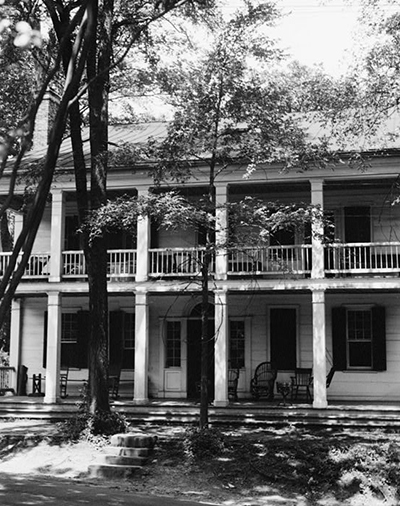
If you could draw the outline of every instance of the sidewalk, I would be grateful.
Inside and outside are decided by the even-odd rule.
[[[58,428],[56,423],[44,420],[25,419],[5,420],[0,418],[0,436],[22,436],[26,437],[35,436],[44,436],[56,434]]]

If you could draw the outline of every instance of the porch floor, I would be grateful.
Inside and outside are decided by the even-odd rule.
[[[284,403],[279,399],[269,402],[244,399],[237,402],[232,402],[226,407],[209,406],[209,421],[212,426],[234,426],[264,427],[282,425],[331,427],[359,427],[371,429],[381,427],[400,430],[400,402],[329,402],[327,409],[317,409],[306,403]],[[196,425],[199,419],[199,401],[183,399],[151,399],[147,403],[138,405],[130,398],[120,398],[111,401],[112,408],[125,416],[132,425],[176,425],[181,424]],[[30,419],[60,421],[70,417],[77,411],[78,397],[68,397],[55,404],[45,404],[43,397],[15,396],[7,395],[0,398],[0,419],[24,418]]]

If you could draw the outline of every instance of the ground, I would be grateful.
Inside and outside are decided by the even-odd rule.
[[[229,506],[294,505],[315,506],[388,506],[400,504],[400,433],[384,430],[303,429],[287,425],[282,427],[265,429],[247,428],[221,429],[218,438],[206,439],[191,437],[206,454],[202,459],[194,459],[190,452],[191,447],[184,443],[187,428],[181,427],[140,427],[143,432],[157,434],[158,441],[150,462],[128,480],[114,481],[110,486],[149,494],[168,495]],[[63,441],[63,430],[61,426],[52,426],[50,431],[38,430],[30,432],[29,421],[22,432],[6,431],[4,427],[12,428],[12,422],[4,422],[0,435],[0,472],[55,475],[94,482],[87,475],[88,464],[97,462],[107,440],[99,438],[73,443]]]

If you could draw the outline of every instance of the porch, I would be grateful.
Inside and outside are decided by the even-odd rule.
[[[233,278],[251,276],[281,277],[285,274],[312,276],[312,256],[313,250],[311,244],[289,245],[284,245],[255,248],[250,247],[230,251],[224,255],[226,266],[226,275]],[[400,242],[376,242],[374,243],[328,243],[324,245],[324,271],[326,276],[361,275],[398,275],[400,271]],[[199,276],[205,250],[201,248],[158,248],[149,250],[148,277],[154,279]],[[134,279],[136,274],[137,254],[136,250],[108,250],[108,279]],[[86,279],[87,271],[83,251],[63,251],[62,256],[61,275],[62,279]],[[24,279],[46,279],[50,277],[50,253],[33,253],[26,269]],[[0,273],[4,272],[8,265],[11,252],[0,252]],[[215,274],[215,259],[213,259],[210,268],[211,273]]]
[[[277,426],[309,426],[329,428],[341,427],[371,429],[382,428],[400,430],[400,403],[331,403],[327,409],[314,409],[309,404],[288,402],[285,406],[279,396],[273,402],[243,400],[232,402],[226,407],[209,406],[209,421],[212,426],[262,428]],[[142,405],[135,405],[131,399],[122,397],[112,402],[112,409],[123,414],[132,425],[142,426],[179,425],[197,425],[199,420],[199,402],[179,399],[153,399]],[[6,396],[0,398],[0,419],[21,419],[61,421],[71,417],[77,410],[78,397],[69,397],[55,404],[44,403],[42,398],[34,397]]]

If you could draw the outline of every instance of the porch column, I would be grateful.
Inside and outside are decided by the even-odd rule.
[[[59,381],[60,373],[61,351],[61,307],[62,297],[60,292],[52,292],[48,294],[48,312],[47,335],[47,348],[46,371],[46,384],[44,402],[47,403],[55,403],[59,398]]]
[[[322,220],[317,217],[314,217],[312,223],[312,267],[311,278],[324,278],[325,275],[324,270],[324,249],[322,241],[323,232],[324,232]],[[319,205],[321,210],[323,209],[323,180],[311,180],[311,201],[312,205]]]
[[[62,255],[64,235],[65,219],[65,194],[60,190],[52,191],[51,229],[50,252],[50,273],[49,282],[60,282],[62,270]]]
[[[228,256],[226,247],[227,235],[228,221],[226,205],[227,199],[228,186],[226,184],[222,185],[216,185],[216,253],[215,276],[218,280],[227,280],[228,260]]]
[[[10,338],[10,366],[15,368],[15,373],[11,377],[11,383],[10,388],[14,389],[15,393],[18,393],[17,388],[18,368],[20,364],[21,348],[21,329],[22,303],[21,299],[13,299],[11,306]]]
[[[214,405],[222,407],[227,406],[229,402],[228,393],[228,343],[229,323],[228,316],[227,293],[227,289],[215,291],[215,343],[214,347],[215,359],[215,381]]]
[[[149,345],[149,315],[148,294],[144,290],[143,292],[137,292],[135,300],[135,349],[134,372],[134,398],[133,400],[135,404],[145,404],[148,400],[148,367]]]
[[[139,216],[137,223],[137,235],[136,258],[136,275],[135,280],[138,282],[146,281],[148,279],[149,267],[150,230],[150,219],[146,216]],[[146,196],[149,191],[148,187],[138,189],[138,196]]]
[[[326,336],[325,313],[325,292],[322,290],[312,291],[313,327],[313,383],[314,395],[313,408],[327,408],[327,402],[326,375]]]

